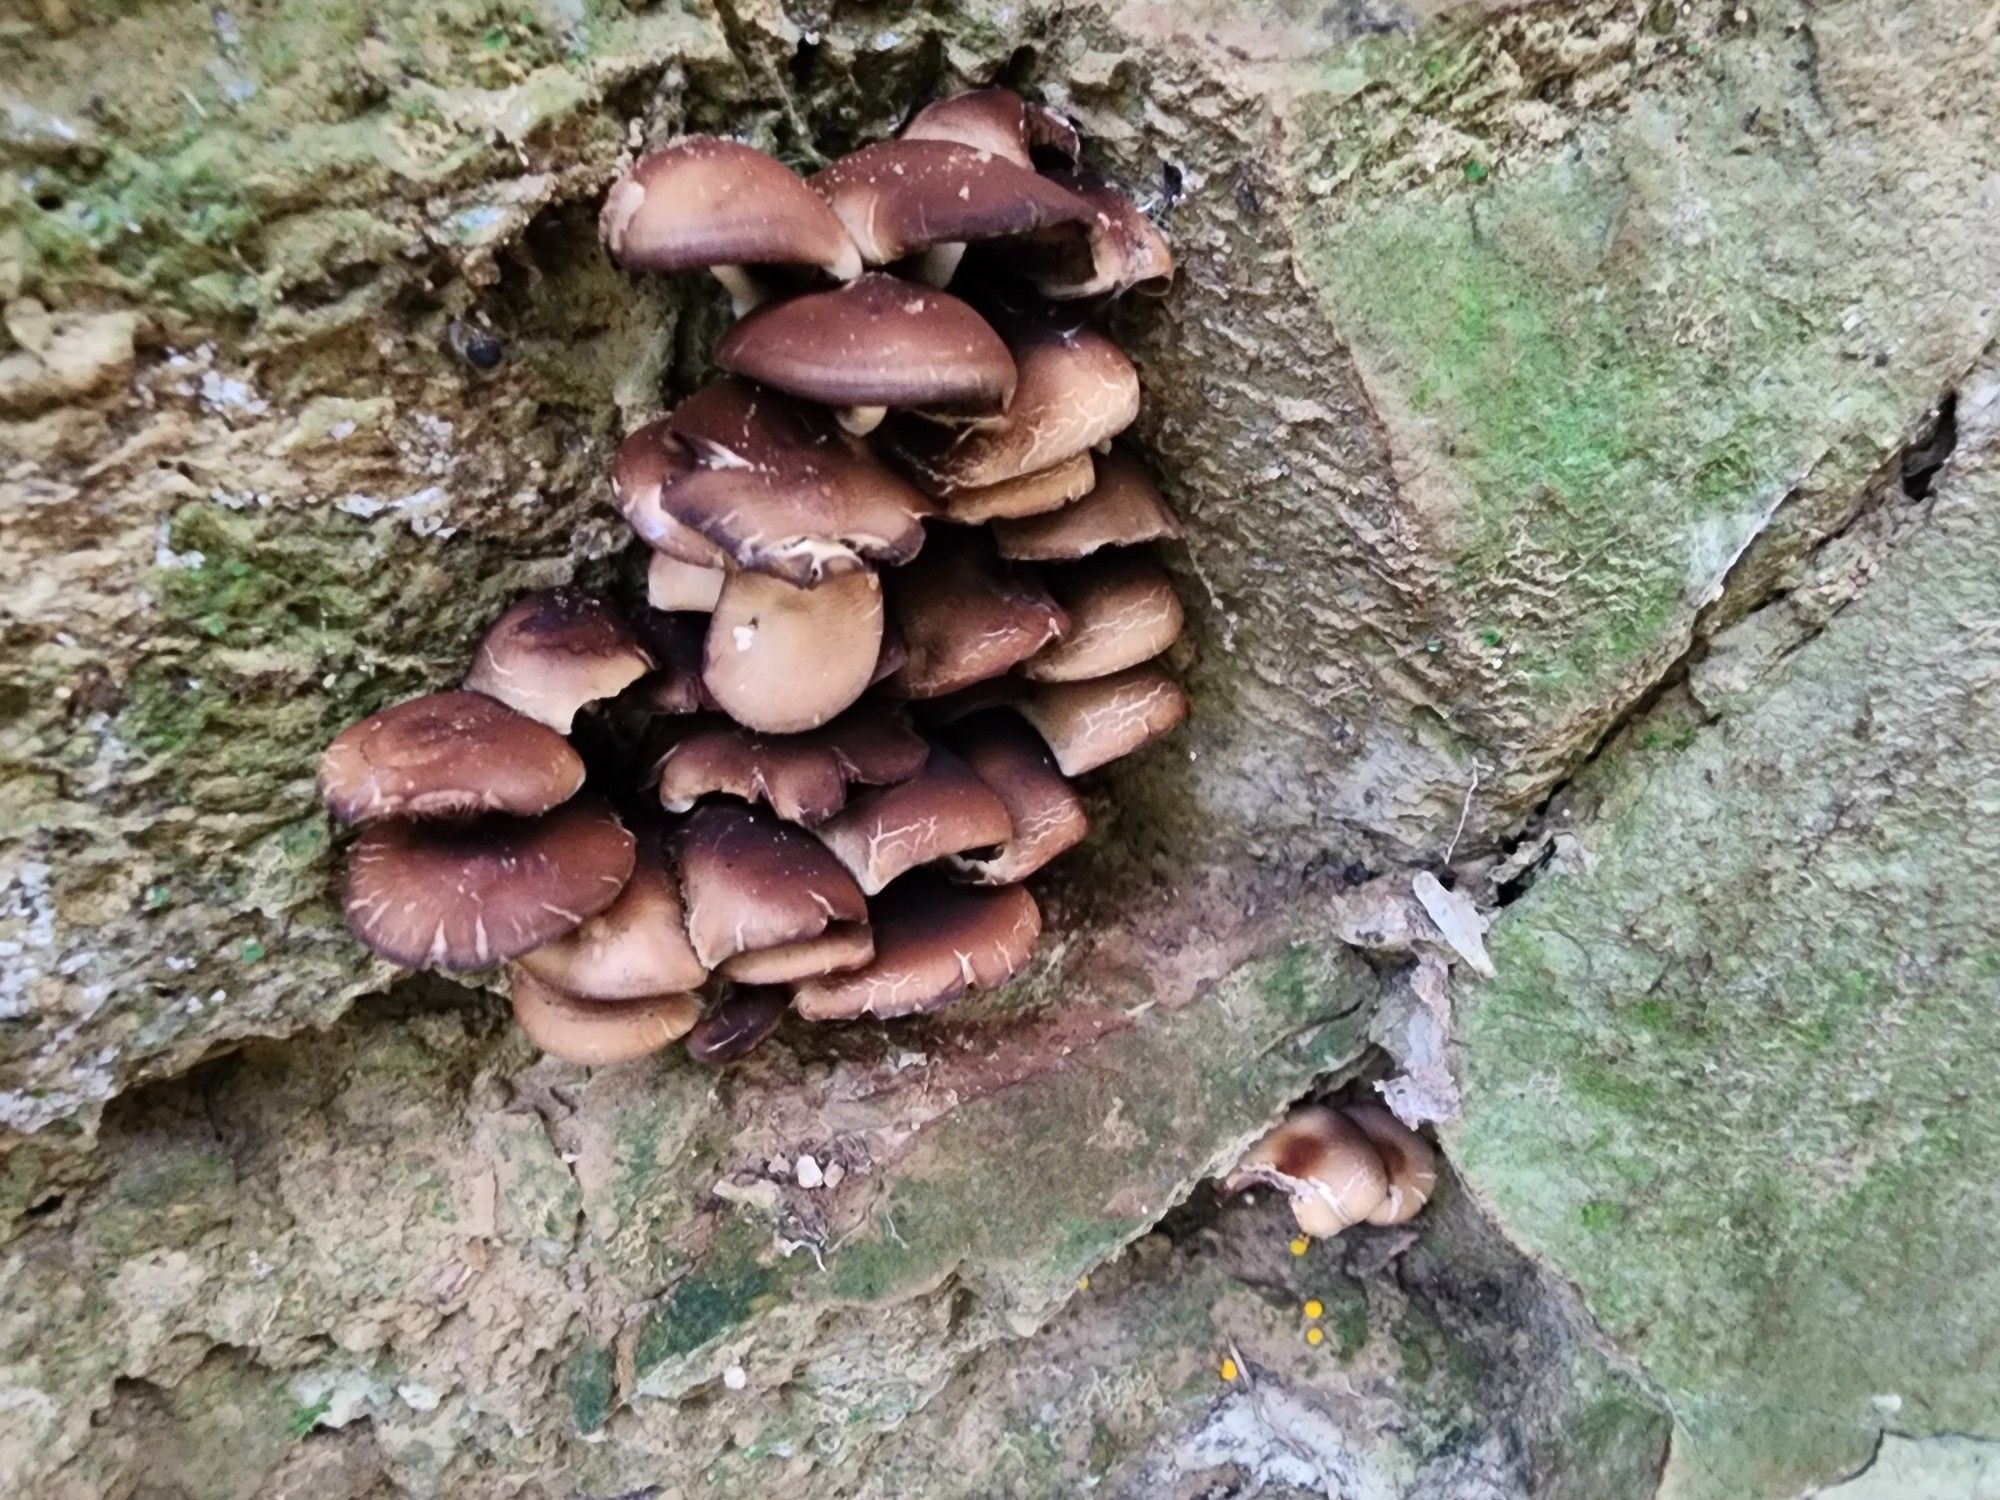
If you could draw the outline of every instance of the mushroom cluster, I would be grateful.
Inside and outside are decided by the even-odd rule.
[[[1259,1184],[1281,1188],[1287,1194],[1300,1229],[1309,1236],[1327,1239],[1357,1224],[1396,1225],[1414,1218],[1433,1194],[1437,1177],[1435,1152],[1429,1143],[1380,1104],[1365,1102],[1334,1108],[1316,1104],[1300,1106],[1253,1147],[1224,1183],[1230,1192]]]
[[[463,687],[394,706],[338,735],[319,768],[322,796],[340,821],[364,825],[350,853],[345,912],[361,941],[398,964],[458,971],[506,963],[517,1020],[545,1052],[594,1065],[636,1058],[684,1036],[693,1056],[720,1064],[754,1049],[789,1011],[813,1021],[923,1013],[1023,972],[1042,925],[1024,881],[1087,834],[1074,779],[1169,733],[1187,716],[1186,696],[1156,660],[1180,635],[1182,607],[1146,544],[1179,536],[1179,525],[1120,435],[1140,406],[1137,371],[1090,319],[1121,292],[1163,293],[1173,272],[1166,241],[1130,199],[1079,169],[1077,132],[1060,116],[993,87],[924,108],[895,140],[865,147],[806,180],[748,145],[690,135],[647,153],[607,194],[600,229],[612,259],[632,272],[712,271],[738,312],[713,355],[722,375],[622,441],[612,468],[611,497],[648,552],[645,602],[628,611],[568,588],[516,601],[482,639]]]

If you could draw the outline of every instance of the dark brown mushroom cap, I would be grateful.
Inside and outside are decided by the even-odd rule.
[[[318,766],[318,790],[335,817],[346,824],[382,818],[458,818],[493,812],[532,817],[563,803],[581,787],[585,769],[581,759],[560,734],[478,692],[453,691],[428,695],[390,707],[342,731],[329,745]]]
[[[568,996],[516,965],[510,968],[510,998],[515,1019],[529,1039],[546,1054],[569,1062],[591,1066],[607,1066],[636,1060],[658,1051],[689,1032],[701,1016],[701,998],[691,993],[666,993],[613,1002],[598,1001]]]
[[[904,872],[951,855],[998,847],[1013,835],[1007,804],[954,754],[934,748],[918,775],[855,798],[845,809],[816,828],[819,837],[869,896],[876,894]]]
[[[712,803],[697,809],[678,831],[675,842],[688,918],[688,934],[697,958],[713,970],[737,955],[806,942],[841,924],[866,924],[869,914],[861,891],[828,849],[810,834],[759,810]]]
[[[1136,458],[1119,447],[1107,455],[1094,455],[1095,483],[1088,493],[1074,503],[1048,514],[998,521],[993,529],[1001,556],[1012,559],[1053,560],[1081,558],[1107,546],[1127,546],[1180,537],[1184,531]]]
[[[569,933],[519,956],[518,966],[546,984],[581,1000],[616,1001],[696,988],[708,979],[707,970],[695,957],[686,935],[686,916],[680,890],[656,837],[641,841],[632,875],[614,903]]]
[[[766,733],[794,733],[817,728],[851,706],[869,686],[880,654],[884,620],[880,581],[872,571],[841,574],[807,590],[762,573],[739,572],[728,576],[710,619],[704,650],[703,683],[718,707],[745,726]]]
[[[499,617],[483,637],[464,686],[497,699],[563,734],[569,734],[576,713],[589,702],[616,696],[653,667],[629,626],[609,605],[575,589],[558,588],[526,594]]]
[[[1184,620],[1182,606],[1166,573],[1150,559],[1130,553],[1123,553],[1047,571],[1047,583],[1070,619],[1065,635],[1019,667],[1022,676],[1037,682],[1062,682],[1104,677],[1149,660],[1167,650],[1178,636]]]
[[[837,289],[766,304],[735,324],[715,348],[717,365],[803,398],[835,407],[895,407],[976,416],[1001,412],[1015,389],[1015,363],[1002,339],[972,307],[949,294],[880,274],[870,274]]]
[[[721,718],[706,718],[667,726],[651,746],[662,805],[671,811],[687,811],[704,795],[719,793],[766,804],[783,820],[809,825],[824,821],[845,803],[849,783],[880,785],[903,780],[919,772],[929,753],[927,742],[882,711],[861,706],[816,730],[796,735],[761,735]]]
[[[711,381],[675,406],[663,420],[669,431],[689,448],[695,462],[711,467],[791,467],[821,459],[830,453],[854,451],[825,412],[744,379],[727,376]]]
[[[890,606],[907,650],[907,661],[890,680],[890,688],[915,698],[939,697],[1004,673],[1060,637],[1067,626],[1066,616],[1030,574],[1005,570],[990,558],[983,539],[961,533],[936,532],[918,559],[892,576]]]
[[[958,524],[974,524],[1043,515],[1068,505],[1089,493],[1095,479],[1091,453],[1084,451],[1048,467],[992,485],[958,491],[948,497],[940,518]]]
[[[1033,169],[1027,130],[1027,112],[1021,96],[1010,89],[995,87],[963,92],[935,102],[920,110],[899,134],[901,140],[934,140],[954,142],[990,153],[1025,169]]]
[[[1088,237],[1080,252],[1074,236],[1055,237],[1027,248],[1023,272],[1042,295],[1058,299],[1113,296],[1129,290],[1148,296],[1162,296],[1169,290],[1174,272],[1173,254],[1163,234],[1129,197],[1100,179],[1072,172],[1053,174],[1051,179],[1087,202],[1093,211]]]
[[[946,862],[954,877],[985,885],[1017,884],[1084,839],[1090,829],[1084,806],[1037,735],[1014,715],[995,713],[981,717],[954,731],[949,742],[975,776],[993,790],[1005,806],[1013,829],[1006,842],[986,856],[956,855]]]
[[[606,807],[594,801],[576,800],[537,818],[488,817],[465,823],[380,823],[370,826],[349,850],[344,896],[347,925],[376,953],[406,967],[461,971],[483,968],[549,943],[609,906],[621,893],[635,866],[635,841]]]
[[[838,279],[850,279],[861,271],[855,245],[822,198],[791,170],[753,147],[711,136],[694,135],[648,153],[608,193],[600,219],[600,233],[614,260],[634,270],[667,271],[721,266],[781,264],[818,267]]]
[[[933,508],[919,493],[878,466],[856,464],[826,472],[725,468],[695,470],[665,491],[662,507],[676,519],[715,543],[738,568],[767,574],[800,587],[867,568],[871,562],[892,565],[913,558],[925,540],[921,517]]]
[[[834,923],[820,936],[800,942],[739,954],[723,962],[720,973],[733,982],[754,985],[781,985],[852,970],[868,963],[874,956],[872,930],[867,923]]]
[[[642,425],[622,441],[613,461],[611,483],[614,503],[642,541],[659,553],[692,566],[718,568],[726,561],[724,553],[713,543],[667,514],[661,503],[667,488],[697,468],[696,449],[671,429],[669,417]]]
[[[973,989],[990,989],[1005,983],[1026,969],[1040,931],[1040,913],[1032,897],[1022,886],[976,889],[954,886],[930,877],[913,877],[900,882],[875,903],[876,957],[862,969],[798,986],[793,1006],[804,1019],[818,1021],[850,1019],[865,1015],[887,1018],[937,1009]]]
[[[640,612],[634,628],[656,669],[628,690],[624,700],[657,715],[683,716],[715,709],[701,679],[703,645],[708,621],[700,615],[648,609]]]
[[[1161,669],[1149,664],[1088,681],[1039,684],[1019,703],[1019,710],[1048,744],[1064,774],[1072,777],[1084,774],[1160,738],[1185,721],[1189,703],[1181,687]]]
[[[810,181],[847,228],[866,265],[886,266],[932,246],[1020,235],[1060,225],[1076,226],[1080,236],[1093,215],[1090,206],[1062,187],[1001,156],[953,141],[904,139],[867,146],[817,173]]]
[[[791,996],[785,988],[747,986],[734,989],[723,997],[686,1035],[687,1051],[696,1061],[718,1068],[746,1057],[773,1034],[790,1008]]]

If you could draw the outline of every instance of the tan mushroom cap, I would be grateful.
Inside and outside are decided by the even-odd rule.
[[[934,748],[918,775],[860,796],[815,831],[868,896],[879,893],[898,876],[916,867],[954,855],[1004,845],[1014,832],[1005,801],[954,754]]]
[[[613,1002],[580,999],[563,993],[518,966],[510,967],[510,996],[515,1019],[529,1039],[546,1054],[568,1062],[590,1066],[608,1066],[637,1060],[656,1052],[689,1033],[701,1016],[701,997],[690,993],[667,993]]]
[[[997,521],[993,530],[1001,555],[1010,559],[1051,561],[1084,557],[1106,546],[1127,546],[1180,537],[1184,531],[1137,459],[1120,447],[1105,455],[1093,455],[1095,482],[1088,492],[1073,504],[1044,515]]]
[[[1139,381],[1131,361],[1108,338],[1087,327],[1067,328],[1038,324],[1025,327],[1008,341],[1019,373],[1014,395],[1000,421],[974,427],[950,428],[905,418],[889,429],[889,441],[924,489],[940,497],[995,484],[1053,466],[1115,436],[1133,422],[1139,407]]]
[[[594,801],[576,800],[537,818],[489,817],[466,823],[377,823],[369,827],[349,850],[344,896],[347,925],[376,953],[406,967],[462,971],[486,967],[554,941],[613,903],[631,875],[635,860],[635,841],[606,807]]]
[[[1021,96],[1008,88],[994,87],[959,93],[930,104],[918,112],[899,134],[901,140],[932,140],[952,142],[982,150],[1022,168],[1033,170],[1028,134],[1027,111]]]
[[[852,705],[869,686],[880,654],[884,622],[880,580],[871,571],[842,574],[806,590],[764,574],[738,571],[727,578],[710,619],[704,653],[703,681],[718,707],[745,726],[766,733],[795,733],[819,727]]]
[[[1091,454],[1085,450],[1046,468],[991,485],[957,491],[948,497],[940,518],[957,524],[975,524],[1019,518],[1034,518],[1068,505],[1089,493],[1095,480]]]
[[[1158,666],[1143,665],[1106,677],[1077,682],[1040,684],[1019,703],[1019,710],[1047,742],[1065,776],[1078,776],[1132,752],[1176,729],[1187,718],[1189,703],[1183,690]]]
[[[1076,226],[1080,237],[1093,214],[1088,204],[1066,190],[1003,156],[949,140],[904,139],[870,145],[832,164],[809,180],[847,228],[866,265],[885,266],[937,245],[1021,235],[1059,225]]]
[[[801,942],[736,955],[722,963],[721,974],[731,981],[749,985],[773,985],[786,984],[859,968],[872,960],[874,953],[872,930],[866,923],[837,923],[821,936]]]
[[[464,686],[494,698],[566,736],[578,711],[593,701],[616,696],[653,667],[630,628],[609,605],[573,588],[558,588],[526,594],[499,617],[483,637]]]
[[[1368,1218],[1386,1202],[1389,1183],[1380,1158],[1368,1136],[1354,1122],[1332,1109],[1310,1104],[1294,1110],[1285,1121],[1255,1145],[1231,1175],[1227,1184],[1234,1189],[1258,1182],[1282,1188],[1290,1197],[1295,1218],[1306,1235],[1328,1238]]]
[[[737,955],[807,943],[845,927],[866,926],[869,913],[861,891],[825,846],[808,833],[763,811],[712,803],[697,809],[679,830],[675,842],[688,918],[688,934],[696,956],[711,969],[722,968]]]
[[[582,760],[559,734],[491,698],[473,692],[453,691],[428,695],[390,707],[343,730],[330,744],[318,764],[318,789],[333,815],[343,823],[361,823],[380,818],[458,818],[493,812],[532,817],[562,804],[582,786],[585,770]]]
[[[1388,1186],[1384,1202],[1366,1216],[1368,1224],[1395,1225],[1413,1219],[1433,1195],[1437,1180],[1436,1154],[1432,1146],[1385,1107],[1371,1102],[1347,1105],[1343,1112],[1368,1138],[1382,1160]]]
[[[806,1020],[820,1021],[850,1019],[865,1015],[888,1018],[937,1009],[974,989],[992,989],[1008,982],[1028,966],[1041,926],[1039,908],[1023,886],[972,889],[917,875],[900,882],[874,904],[876,956],[867,966],[852,972],[803,984],[795,991],[794,1008]]]
[[[818,729],[795,735],[761,735],[723,719],[707,718],[670,726],[653,746],[661,804],[670,811],[687,812],[701,796],[718,793],[765,804],[783,820],[809,825],[823,821],[844,806],[850,783],[878,785],[899,782],[919,772],[929,753],[928,743],[885,713],[865,706],[854,709]]]
[[[1083,805],[1036,734],[1012,715],[991,714],[954,733],[951,742],[973,774],[993,790],[1005,805],[1013,829],[1009,838],[987,857],[955,855],[946,863],[954,876],[983,886],[1018,883],[1082,841],[1090,827]]]
[[[614,260],[634,270],[661,271],[753,265],[813,266],[840,280],[852,279],[861,269],[856,247],[822,198],[789,168],[756,149],[714,136],[690,135],[647,154],[608,193],[600,219],[600,233]]]
[[[684,562],[663,552],[656,552],[649,558],[647,578],[647,601],[652,609],[663,612],[712,613],[727,575],[725,568]]]
[[[893,689],[915,698],[938,697],[1002,674],[1061,637],[1068,618],[1030,575],[1003,570],[989,559],[983,540],[958,533],[937,533],[916,561],[897,572],[891,581],[890,607],[906,646],[907,660],[890,681]]]
[[[539,980],[571,996],[596,1001],[632,1000],[668,992],[693,990],[708,979],[708,971],[696,958],[686,935],[686,916],[680,890],[656,839],[642,842],[633,873],[617,900],[571,932],[519,956],[516,964]]]
[[[1096,178],[1071,172],[1052,174],[1052,179],[1087,203],[1093,211],[1087,243],[1080,252],[1073,237],[1065,236],[1030,249],[1026,275],[1040,293],[1055,299],[1114,296],[1129,290],[1148,296],[1163,296],[1170,288],[1174,270],[1173,254],[1164,235],[1126,194]]]
[[[705,1065],[719,1067],[746,1057],[774,1033],[791,1006],[791,997],[788,989],[747,986],[730,991],[708,1011],[688,1034],[685,1042],[690,1056]]]
[[[1126,553],[1050,572],[1049,586],[1069,617],[1069,628],[1061,638],[1021,665],[1020,675],[1037,682],[1068,682],[1108,676],[1151,659],[1168,649],[1179,635],[1184,619],[1182,607],[1166,572],[1146,557]]]

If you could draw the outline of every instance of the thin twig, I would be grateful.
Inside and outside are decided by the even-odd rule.
[[[1458,822],[1444,856],[1443,864],[1449,865],[1457,844],[1464,830],[1469,814],[1470,804],[1479,784],[1479,769],[1475,761],[1472,768],[1472,779],[1465,793]]]

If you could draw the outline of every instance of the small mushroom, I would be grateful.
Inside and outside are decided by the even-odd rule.
[[[750,985],[780,985],[852,970],[868,963],[874,956],[872,929],[865,923],[837,923],[817,938],[739,954],[724,962],[719,972],[730,981]]]
[[[1070,620],[1063,637],[1020,666],[1021,675],[1037,682],[1065,682],[1104,677],[1154,658],[1174,643],[1184,622],[1181,604],[1165,572],[1146,557],[1125,554],[1049,572],[1049,586]]]
[[[1040,684],[1023,699],[1018,708],[1047,742],[1065,776],[1078,776],[1132,752],[1178,727],[1188,715],[1188,701],[1182,689],[1157,666],[1143,665],[1106,677],[1077,682]]]
[[[743,986],[730,990],[686,1035],[686,1049],[696,1061],[717,1068],[739,1060],[751,1053],[775,1032],[791,1005],[790,991],[780,987]]]
[[[920,773],[902,782],[863,794],[815,831],[868,896],[876,894],[904,872],[951,855],[1003,846],[1014,834],[1006,803],[955,755],[934,748]]]
[[[916,699],[941,696],[1004,673],[1063,635],[1068,619],[1037,582],[1024,573],[1005,571],[991,561],[984,541],[959,533],[935,534],[919,559],[893,576],[890,606],[908,654],[903,666],[890,681],[892,688]]]
[[[1041,929],[1039,909],[1023,886],[973,889],[918,875],[899,882],[875,904],[876,957],[862,969],[805,983],[795,990],[794,1007],[803,1018],[814,1021],[843,1020],[867,1015],[888,1018],[938,1009],[974,989],[991,989],[1004,984],[1026,969]]]
[[[648,153],[609,190],[600,219],[600,232],[611,257],[629,269],[658,272],[707,267],[729,291],[739,315],[760,301],[761,291],[742,267],[779,265],[817,268],[836,280],[852,280],[862,269],[856,246],[823,199],[787,167],[754,148],[713,136],[693,135]]]
[[[1070,234],[1029,246],[1024,275],[1042,295],[1058,300],[1114,296],[1129,290],[1147,296],[1162,296],[1170,289],[1174,268],[1172,253],[1163,234],[1124,193],[1101,180],[1081,173],[1056,173],[1050,178],[1088,203],[1093,213],[1086,242],[1081,248]]]
[[[1089,493],[1095,480],[1091,453],[1086,450],[1045,468],[991,485],[957,491],[948,497],[940,518],[960,525],[1036,517],[1065,507]]]
[[[1343,1112],[1369,1139],[1382,1161],[1387,1180],[1387,1195],[1381,1204],[1367,1215],[1367,1222],[1374,1225],[1396,1225],[1413,1219],[1433,1195],[1437,1180],[1436,1153],[1430,1144],[1383,1106],[1370,1102],[1347,1105]]]
[[[683,561],[664,552],[654,552],[649,559],[647,577],[647,601],[654,610],[665,612],[712,613],[726,577],[726,569],[718,566],[706,566]]]
[[[719,341],[714,358],[720,367],[837,410],[842,425],[858,435],[873,430],[889,407],[953,417],[982,417],[1003,412],[1016,387],[1015,362],[1001,338],[973,308],[951,295],[881,274],[870,274],[838,289],[774,303],[741,320]]]
[[[343,730],[324,752],[318,768],[318,787],[332,814],[343,823],[362,823],[381,818],[462,818],[490,812],[532,817],[567,801],[583,784],[585,769],[580,757],[559,734],[491,698],[475,692],[453,691],[427,695],[389,708]]]
[[[1028,135],[1027,110],[1020,95],[1007,88],[995,87],[963,92],[935,102],[921,109],[899,135],[901,140],[942,140],[980,149],[1024,169],[1033,169]]]
[[[632,875],[614,903],[569,933],[519,956],[517,966],[567,995],[594,1001],[632,1000],[668,992],[694,990],[709,977],[706,968],[696,959],[686,934],[686,916],[680,890],[656,839],[642,841]]]
[[[712,803],[697,809],[678,832],[676,847],[688,917],[688,934],[696,955],[705,966],[733,978],[731,964],[738,956],[809,944],[824,937],[838,938],[867,930],[868,910],[861,891],[833,855],[814,836],[759,810]]]
[[[745,726],[766,733],[795,733],[819,727],[853,704],[868,687],[880,654],[884,619],[880,580],[871,572],[845,573],[807,590],[762,573],[736,572],[727,578],[710,619],[704,651],[703,681],[718,707]]]
[[[594,801],[575,800],[536,818],[487,817],[464,823],[375,823],[363,832],[349,851],[343,906],[349,927],[376,953],[406,967],[465,972],[516,957],[561,937],[613,903],[634,871],[635,842],[609,810]]]
[[[1328,1238],[1367,1219],[1386,1203],[1389,1182],[1377,1150],[1358,1125],[1333,1109],[1309,1104],[1294,1110],[1280,1125],[1257,1143],[1225,1182],[1233,1190],[1256,1183],[1282,1188],[1290,1198],[1295,1218],[1306,1235]]]
[[[925,741],[884,713],[864,707],[854,709],[818,729],[796,735],[762,736],[723,719],[701,719],[669,726],[654,746],[660,801],[669,811],[686,812],[705,794],[722,793],[767,805],[783,820],[809,825],[823,821],[843,807],[849,783],[891,784],[919,772],[930,750]]]
[[[606,1066],[633,1061],[656,1052],[690,1032],[701,1016],[701,998],[691,993],[667,993],[613,1002],[584,999],[565,994],[519,966],[509,966],[510,996],[515,1019],[529,1039],[550,1056],[581,1065]]]
[[[1181,537],[1182,528],[1137,460],[1120,447],[1105,455],[1093,455],[1096,482],[1079,501],[1044,515],[997,521],[993,529],[1001,556],[1014,560],[1057,560],[1081,558],[1107,546],[1128,546]]]
[[[616,696],[653,667],[632,631],[610,606],[571,587],[531,592],[512,605],[485,633],[464,686],[500,701],[567,736],[578,711],[591,702]]]
[[[1036,734],[1012,715],[988,714],[954,733],[950,741],[970,770],[1002,800],[1013,829],[1007,840],[986,855],[962,854],[951,856],[946,863],[954,876],[981,885],[1004,885],[1019,882],[1082,841],[1090,827],[1083,805]]]

